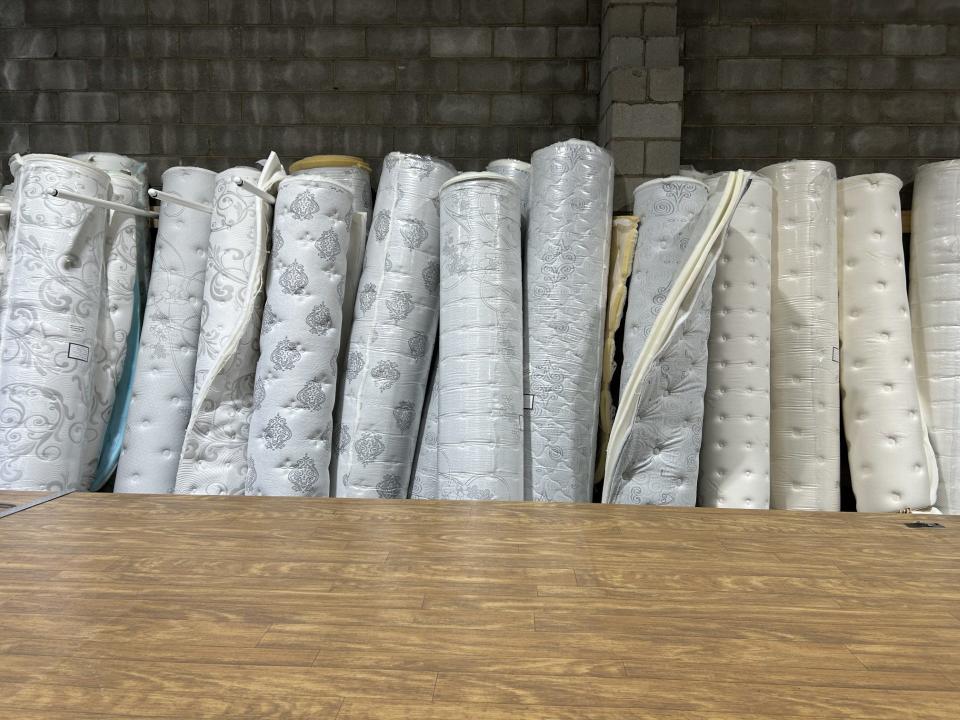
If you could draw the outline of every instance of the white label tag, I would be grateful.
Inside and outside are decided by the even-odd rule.
[[[68,358],[85,362],[89,362],[89,347],[87,346],[75,343],[68,343]]]
[[[524,410],[532,410],[534,397],[532,394],[524,394]]]
[[[832,350],[832,360],[835,362],[839,363],[840,361],[840,351],[838,347],[833,347]]]

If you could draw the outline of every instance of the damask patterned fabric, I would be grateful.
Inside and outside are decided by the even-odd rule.
[[[0,312],[1,314],[5,299],[6,269],[9,263],[7,238],[9,233],[9,228],[12,210],[13,190],[12,186],[4,186],[0,191]]]
[[[696,469],[702,406],[704,376],[695,369],[705,364],[712,279],[724,232],[743,189],[744,174],[728,173],[719,191],[711,194],[705,207],[699,214],[690,234],[692,242],[686,260],[679,269],[639,353],[623,391],[609,442],[603,497],[605,503],[677,505],[693,505],[696,498]],[[690,390],[698,384],[700,388],[698,395]]]
[[[538,150],[533,154],[529,226],[527,231],[524,309],[528,355],[525,384],[530,409],[525,428],[525,499],[588,502],[592,497],[593,462],[595,457],[612,206],[613,160],[608,153],[589,141],[569,140]]]
[[[248,450],[247,495],[329,496],[333,405],[335,400],[343,298],[353,198],[348,188],[318,176],[298,175],[281,181],[274,212],[273,245],[267,272],[267,295],[260,337],[261,354],[257,366]]]
[[[393,152],[386,157],[379,185],[356,304],[349,351],[344,372],[345,383],[340,424],[337,437],[336,494],[341,497],[406,498],[438,322],[439,266],[439,189],[456,171],[441,159]]]
[[[519,187],[511,179],[492,173],[465,173],[448,182],[440,192],[440,311],[438,372],[440,376],[438,454],[439,499],[502,500],[523,500],[523,320]]]
[[[936,462],[920,406],[904,268],[899,194],[903,184],[896,176],[880,173],[850,177],[838,182],[839,277],[842,403],[852,485],[859,512],[893,512],[928,509],[937,501],[937,476]]]
[[[250,417],[254,401],[254,386],[263,304],[263,281],[271,206],[231,181],[236,176],[257,184],[261,189],[271,190],[284,174],[275,154],[271,153],[261,173],[249,168],[234,168],[219,174],[215,185],[208,260],[205,281],[191,418],[186,431],[175,488],[176,493],[207,494],[243,494],[248,472],[247,451]],[[276,352],[285,363],[296,353],[295,347],[285,346]]]
[[[752,509],[769,507],[770,481],[770,360],[771,249],[773,190],[769,181],[752,173],[750,183],[731,220],[713,284],[712,318],[708,351],[709,356],[697,501],[701,506]],[[708,184],[712,190],[717,178],[710,178]]]
[[[211,224],[211,213],[164,201],[161,205],[155,253],[128,420],[124,437],[124,450],[119,463],[114,492],[167,493],[173,492],[186,427],[190,417],[203,293]],[[162,175],[163,191],[197,203],[212,205],[216,174],[208,170],[192,167],[174,167]]]
[[[411,482],[410,499],[434,500],[439,498],[437,459],[438,455],[439,413],[439,374],[435,368],[430,381],[426,401],[426,409],[423,414]]]
[[[529,163],[514,159],[498,159],[489,163],[486,170],[510,178],[518,184],[521,209],[522,226],[525,227],[528,221],[531,167]]]
[[[94,368],[94,391],[89,411],[87,441],[83,461],[85,486],[90,487],[95,477],[107,427],[114,409],[115,400],[122,405],[128,401],[127,396],[117,397],[117,389],[128,354],[128,339],[133,318],[137,267],[137,216],[111,210],[106,232],[106,305],[101,309],[98,325],[98,336],[93,355]],[[134,207],[139,203],[138,184],[129,174],[109,172],[111,184],[111,200]]]
[[[29,155],[20,159],[21,165],[17,173],[8,246],[10,263],[7,274],[6,300],[0,322],[0,488],[32,490],[85,489],[83,459],[88,437],[88,424],[94,389],[94,356],[100,312],[107,294],[104,258],[107,211],[88,204],[51,197],[45,193],[49,188],[62,188],[101,199],[109,199],[110,180],[107,174],[85,163],[48,155]]]
[[[914,188],[910,262],[910,298],[913,340],[922,410],[928,424],[939,470],[938,509],[945,514],[960,514],[960,366],[960,224],[958,212],[960,205],[960,159],[923,165],[917,172]]]
[[[771,323],[771,507],[778,509],[833,511],[840,509],[840,416],[837,258],[836,169],[825,161],[792,161],[766,167],[758,172],[772,181],[774,188],[774,214]]]

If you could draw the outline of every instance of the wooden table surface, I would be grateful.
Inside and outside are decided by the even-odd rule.
[[[795,513],[496,503],[452,503],[74,494],[0,520],[0,716],[23,720],[115,718],[306,718],[436,720],[744,720],[806,718],[960,718],[960,518],[937,518],[943,529],[908,529],[909,516]]]

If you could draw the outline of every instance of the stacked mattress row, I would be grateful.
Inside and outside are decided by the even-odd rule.
[[[0,487],[8,489],[95,489],[107,479],[116,463],[130,377],[137,346],[135,340],[139,329],[140,289],[147,265],[146,186],[145,167],[136,161],[112,154],[86,153],[71,158],[38,154],[12,157],[13,186],[0,193],[0,239],[2,243],[0,291]]]

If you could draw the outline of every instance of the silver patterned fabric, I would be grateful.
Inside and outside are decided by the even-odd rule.
[[[6,299],[0,323],[0,488],[28,490],[86,489],[82,462],[88,438],[88,422],[94,390],[94,356],[100,312],[107,294],[104,258],[107,211],[91,205],[48,196],[47,189],[59,188],[101,199],[109,198],[110,181],[106,173],[88,165],[57,156],[29,155],[22,158],[15,184],[13,210],[8,240],[10,264],[7,270]]]
[[[300,175],[286,178],[280,184],[274,214],[273,247],[268,266],[266,303],[260,337],[261,354],[257,366],[248,450],[248,495],[328,496],[333,411],[337,382],[337,360],[340,348],[341,315],[352,210],[353,195],[343,186],[318,176]]]
[[[518,188],[521,208],[522,225],[526,226],[528,219],[530,186],[531,164],[519,160],[506,158],[492,161],[487,166],[487,171],[502,175],[516,181]]]
[[[124,436],[124,449],[119,463],[114,492],[169,493],[173,491],[186,427],[190,417],[202,302],[211,224],[211,213],[166,201],[161,204],[158,233],[129,413]],[[162,175],[163,192],[211,206],[216,175],[212,171],[193,167],[174,167]]]
[[[592,479],[598,423],[600,382],[612,207],[613,161],[609,154],[589,141],[569,140],[541,149],[533,154],[529,226],[527,230],[524,315],[528,356],[525,383],[530,408],[525,427],[525,499],[588,502],[592,496]]]
[[[621,397],[608,448],[603,499],[607,503],[693,506],[697,495],[697,470],[700,441],[712,281],[722,243],[721,239],[743,187],[743,174],[737,171],[724,177],[718,192],[711,193],[691,232],[692,247],[686,260],[674,275],[673,282],[638,355]]]
[[[495,173],[466,173],[447,183],[440,193],[441,274],[438,372],[440,376],[438,454],[439,499],[502,500],[523,501],[523,320],[519,186],[513,181]]]
[[[336,493],[340,497],[401,498],[407,494],[438,321],[439,269],[439,189],[456,171],[441,159],[393,152],[385,158],[366,248],[364,269],[359,283],[349,350],[343,376],[345,381],[340,425],[337,438]]]
[[[677,176],[646,182],[634,190],[634,213],[639,219],[638,236],[628,294],[623,341],[623,360],[620,391],[623,391],[637,357],[664,302],[677,272],[686,260],[695,240],[691,235],[694,225],[707,201],[708,189],[703,182]]]
[[[439,498],[437,463],[439,419],[439,373],[435,370],[430,381],[426,402],[426,409],[423,413],[410,489],[410,499],[434,500]]]
[[[272,154],[261,173],[247,167],[235,168],[218,174],[215,185],[208,260],[206,272],[191,417],[186,431],[175,487],[175,493],[200,494],[243,494],[248,473],[247,451],[250,417],[254,401],[254,385],[263,303],[263,280],[271,206],[231,181],[236,175],[265,189],[272,188],[283,174],[278,159]],[[288,362],[296,352],[295,347],[285,346],[276,353],[282,362]]]

